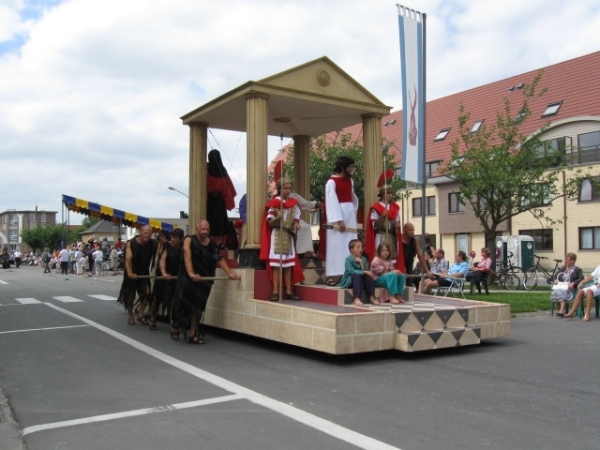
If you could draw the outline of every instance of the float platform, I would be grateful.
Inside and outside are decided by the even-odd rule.
[[[413,294],[412,289],[406,289],[404,296],[408,302],[400,305],[366,305],[362,307],[351,305],[352,297],[350,290],[324,286],[320,283],[295,286],[295,292],[303,301],[269,302],[271,287],[267,272],[262,270],[236,268],[236,272],[243,277],[239,282],[215,281],[204,316],[204,324],[335,355],[359,353],[394,349],[405,352],[420,351],[479,344],[482,340],[509,336],[510,330],[510,306],[504,304]],[[306,280],[323,278],[309,273]],[[306,268],[305,273],[313,269]]]

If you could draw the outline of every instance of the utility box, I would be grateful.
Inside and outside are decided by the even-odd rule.
[[[504,269],[507,265],[507,242],[508,236],[500,236],[496,238],[496,270],[500,270]]]
[[[514,255],[511,259],[513,265],[520,267],[525,271],[531,268],[535,265],[534,260],[534,256],[535,245],[533,237],[526,235],[515,235],[511,236],[508,236],[507,243],[507,250]]]
[[[501,236],[496,239],[496,250],[497,264],[498,270],[507,266],[509,258],[512,266],[521,268],[525,271],[533,267],[535,263],[534,258],[535,245],[533,237],[525,235],[513,235],[509,236]]]

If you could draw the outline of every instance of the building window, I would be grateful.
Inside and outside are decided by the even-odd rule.
[[[583,181],[580,187],[579,202],[600,201],[600,178],[596,177],[593,181],[588,179]]]
[[[564,137],[563,137],[545,141],[543,141],[542,146],[539,150],[539,156],[543,158],[551,156],[552,158],[549,162],[551,167],[555,167],[565,163],[566,161],[566,157],[567,139]]]
[[[522,190],[521,199],[521,205],[525,207],[535,207],[550,206],[552,199],[552,191],[550,187],[547,183],[539,183],[528,186]]]
[[[30,213],[30,215],[29,219],[30,223],[35,223],[36,221],[36,214],[34,213]]]
[[[445,128],[447,129],[442,129],[438,134],[434,140],[435,141],[441,141],[445,139],[449,133],[451,129],[452,128]]]
[[[17,241],[18,237],[18,231],[16,230],[9,230],[9,241]]]
[[[535,250],[553,250],[553,229],[536,229],[534,230],[520,230],[518,235],[526,235],[531,236],[534,240],[535,246]]]
[[[464,213],[464,206],[459,200],[458,194],[456,193],[450,193],[449,196],[448,200],[449,208],[449,213]]]
[[[600,249],[600,227],[586,227],[584,228],[579,228],[579,250],[595,250]]]
[[[428,216],[436,216],[435,200],[435,196],[428,196],[425,200],[425,206],[426,210],[425,215]],[[422,216],[422,197],[412,199],[412,204],[413,216],[418,217]]]
[[[9,218],[10,222],[9,224],[12,225],[17,225],[18,221],[18,218],[16,214],[11,214]]]
[[[545,117],[551,116],[557,114],[562,104],[562,101],[558,102],[557,102],[549,104],[546,109],[542,115],[542,118]]]
[[[43,213],[41,215],[41,222],[44,223],[46,222],[46,215],[47,214]]]
[[[431,246],[435,248],[437,248],[436,241],[437,243],[437,236],[434,234],[425,234],[427,240],[428,238],[431,242]],[[421,235],[414,235],[415,239],[419,242],[419,246],[421,243]]]
[[[600,131],[596,131],[594,132],[586,133],[578,135],[578,144],[579,148],[585,150],[585,149],[596,148],[600,146]]]
[[[476,133],[480,128],[484,121],[484,119],[482,119],[475,122],[470,132],[472,134]]]
[[[426,176],[428,178],[432,177],[437,172],[439,165],[439,161],[435,161],[433,162],[428,162],[425,164]]]

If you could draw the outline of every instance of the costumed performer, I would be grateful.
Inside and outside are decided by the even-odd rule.
[[[335,287],[336,283],[333,278],[345,273],[345,256],[339,249],[346,248],[352,240],[357,239],[357,221],[356,216],[359,204],[358,198],[354,192],[354,184],[352,178],[355,161],[351,156],[340,156],[336,161],[334,170],[335,174],[327,181],[325,188],[325,208],[327,225],[334,226],[338,229],[327,229],[326,236],[326,247],[325,252],[327,285]]]
[[[296,234],[296,252],[300,255],[304,255],[304,257],[315,257],[312,239],[311,226],[300,217],[300,228]],[[298,206],[301,211],[309,211],[318,208],[322,208],[323,204],[317,201],[309,201],[305,199],[298,193],[292,192],[290,196],[298,201]],[[281,177],[283,162],[282,160],[277,162],[274,171],[274,179],[278,181]],[[240,215],[241,213],[241,201],[240,203]]]
[[[296,251],[293,238],[296,231],[300,229],[300,211],[297,200],[291,197],[292,181],[285,176],[277,182],[278,195],[273,198],[267,203],[265,220],[263,221],[262,232],[260,259],[266,262],[273,286],[273,291],[270,301],[279,301],[280,275],[280,267],[282,267],[283,278],[286,294],[283,298],[289,300],[301,300],[292,291],[292,285],[304,280],[303,272]]]
[[[195,344],[205,344],[204,335],[200,329],[200,324],[213,284],[211,280],[203,280],[202,277],[215,277],[217,264],[224,270],[229,278],[234,280],[238,279],[238,275],[232,272],[227,262],[222,256],[215,242],[210,239],[210,224],[205,220],[200,220],[196,227],[196,233],[185,237],[183,243],[183,264],[180,264],[177,285],[177,291],[175,296],[174,317],[171,330],[171,337],[175,339],[179,337],[177,330],[183,329],[188,343]]]
[[[237,194],[232,182],[222,162],[219,150],[212,149],[208,154],[207,175],[207,219],[210,225],[211,237],[219,247],[228,242],[222,237],[228,235],[230,231],[230,225],[227,213],[235,208],[235,204],[234,199]]]
[[[402,249],[398,246],[400,231],[400,208],[397,203],[392,201],[392,194],[393,190],[392,186],[385,184],[390,181],[394,174],[394,170],[388,170],[381,174],[377,184],[379,201],[371,206],[369,219],[366,224],[366,232],[365,253],[371,258],[376,257],[376,250],[381,242],[389,244],[391,252],[390,258],[395,264],[399,260],[403,261]],[[400,252],[401,257],[397,258]]]

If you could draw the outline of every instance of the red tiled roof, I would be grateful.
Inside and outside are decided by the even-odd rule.
[[[522,100],[522,90],[516,89],[510,93],[508,89],[521,83],[530,84],[541,69],[544,72],[538,89],[547,88],[547,92],[541,97],[530,100],[532,115],[521,127],[521,132],[528,135],[539,129],[549,121],[555,122],[566,118],[587,115],[600,116],[600,51],[540,69],[521,74],[445,97],[427,102],[426,161],[445,160],[449,157],[451,150],[450,144],[458,138],[458,119],[460,103],[464,104],[466,111],[471,113],[468,125],[470,128],[478,120],[485,119],[486,125],[495,124],[497,112],[503,110],[505,97],[511,101],[512,113],[516,116]],[[391,113],[382,119],[382,130],[384,138],[394,143],[393,150],[401,153],[402,143],[402,110]],[[564,102],[557,114],[546,118],[541,117],[548,105],[560,101]],[[349,133],[358,138],[363,126],[358,124],[342,130],[342,134]],[[435,137],[445,128],[452,128],[445,140],[434,142]],[[329,133],[330,138],[336,133]],[[396,119],[394,124],[388,123]]]

